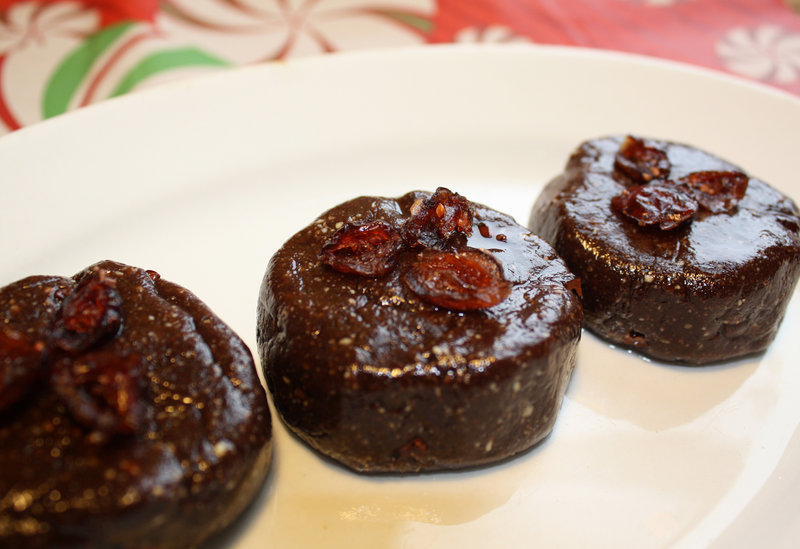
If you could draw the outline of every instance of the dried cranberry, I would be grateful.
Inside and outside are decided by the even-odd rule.
[[[428,452],[428,444],[420,436],[415,436],[405,444],[392,452],[393,457],[403,459],[417,459],[424,458]]]
[[[122,298],[115,288],[115,281],[107,276],[103,271],[99,271],[86,279],[70,294],[64,299],[53,329],[53,345],[61,350],[70,353],[83,352],[105,337],[117,335],[122,325]]]
[[[140,430],[145,422],[144,405],[142,399],[142,378],[138,368],[141,359],[136,354],[122,355],[107,351],[94,351],[75,358],[69,357],[61,359],[53,365],[50,376],[50,382],[53,389],[75,419],[92,431],[96,439],[106,440],[116,434],[130,434]]]
[[[684,190],[670,181],[634,186],[624,189],[622,193],[612,199],[612,207],[625,216],[637,222],[640,226],[657,225],[663,230],[674,229],[697,213],[698,203]]]
[[[322,261],[336,270],[343,273],[354,274],[371,277],[381,276],[392,270],[396,264],[397,256],[404,243],[399,231],[384,221],[374,221],[363,224],[346,224],[334,234],[332,238],[323,246],[320,255]]]
[[[646,146],[643,140],[628,135],[623,141],[615,157],[614,167],[617,171],[625,176],[635,184],[644,184],[654,180],[665,179],[669,176],[671,165],[665,152],[655,147]]]
[[[696,201],[703,207],[713,213],[722,213],[733,209],[745,195],[749,180],[748,176],[741,172],[735,171],[701,171],[692,173],[681,178],[678,182],[690,188]]]
[[[498,304],[510,294],[511,284],[504,278],[501,267],[491,255],[477,250],[469,249],[457,252],[427,249],[421,252],[404,275],[404,280],[411,290],[422,299],[434,305],[455,310],[470,310],[486,308]]]
[[[451,239],[457,235],[470,235],[472,232],[473,216],[470,202],[464,197],[445,188],[441,187],[427,199],[416,202],[411,209],[411,215],[404,225],[403,230],[403,237],[408,244],[413,247],[445,248],[451,244]]]
[[[46,345],[41,341],[32,341],[19,331],[5,326],[0,326],[0,410],[7,408],[21,399],[38,379],[42,377],[45,371],[43,358]]]

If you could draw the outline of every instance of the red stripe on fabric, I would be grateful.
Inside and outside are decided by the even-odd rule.
[[[11,112],[6,100],[5,93],[3,89],[3,70],[7,55],[0,55],[0,120],[10,131],[19,130],[22,126]]]
[[[129,40],[121,45],[105,62],[92,79],[82,100],[79,106],[86,106],[92,102],[96,93],[98,87],[105,77],[121,58],[136,45],[145,39],[157,33],[151,31],[132,36]]]

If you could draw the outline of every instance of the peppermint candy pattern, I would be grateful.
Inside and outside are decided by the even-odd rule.
[[[800,0],[788,0],[784,3],[755,0],[578,0],[559,4],[543,0],[302,0],[0,0],[0,134],[87,105],[169,80],[253,63],[340,51],[410,46],[429,43],[467,42],[564,44],[641,53],[725,70],[800,94]]]
[[[791,84],[800,81],[800,32],[792,32],[780,26],[765,24],[754,28],[740,27],[729,31],[717,45],[717,52],[727,68],[731,71],[747,77],[779,84]]]

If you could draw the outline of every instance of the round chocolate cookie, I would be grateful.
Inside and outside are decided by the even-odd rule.
[[[258,308],[258,343],[265,375],[277,410],[291,430],[312,447],[359,472],[414,472],[464,468],[495,462],[528,449],[551,432],[574,366],[582,319],[577,282],[550,246],[505,215],[441,188],[435,194],[412,192],[400,198],[360,197],[334,207],[286,242],[270,261],[263,281]]]
[[[233,521],[261,489],[271,460],[271,422],[264,391],[258,379],[252,356],[245,344],[192,293],[159,277],[156,273],[105,260],[72,277],[33,276],[0,288],[0,546],[19,548],[192,548]]]
[[[724,160],[691,146],[630,136],[601,138],[583,143],[570,157],[564,172],[547,185],[533,207],[528,227],[552,244],[574,273],[581,278],[587,327],[602,338],[658,359],[691,364],[705,364],[763,351],[774,338],[800,273],[800,220],[796,205],[783,194]]]

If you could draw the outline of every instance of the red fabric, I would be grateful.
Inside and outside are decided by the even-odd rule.
[[[583,46],[644,54],[713,67],[721,67],[714,46],[724,34],[734,28],[768,24],[778,25],[789,30],[800,32],[800,17],[789,9],[783,0],[684,0],[665,5],[652,4],[642,0],[485,0],[439,0],[433,31],[429,38],[431,42],[452,42],[460,29],[473,26],[503,25],[537,43]]]
[[[326,9],[340,18],[352,17],[350,32],[363,32],[362,40],[341,40],[363,47],[388,45],[364,15],[404,28],[407,34],[398,44],[421,43],[528,40],[540,44],[570,45],[635,53],[684,62],[727,72],[781,88],[800,97],[800,7],[790,8],[790,0],[437,0],[424,7],[409,0],[395,0],[391,9],[372,0],[363,0],[354,7],[335,12],[336,0],[262,0],[264,12],[238,0],[217,0],[212,15],[209,4],[169,0],[0,0],[0,26],[6,25],[0,37],[0,134],[41,119],[39,104],[24,98],[76,92],[72,87],[58,88],[51,77],[65,61],[96,33],[123,21],[140,22],[136,37],[125,36],[110,42],[100,42],[105,50],[87,58],[82,85],[84,101],[64,96],[71,108],[104,99],[113,82],[103,88],[96,83],[110,74],[119,81],[146,55],[173,55],[168,64],[161,58],[165,76],[210,59],[219,59],[217,65],[250,63],[257,58],[257,42],[251,41],[241,50],[247,54],[233,53],[243,36],[264,33],[266,44],[273,44],[276,35],[285,32],[285,51],[262,51],[264,59],[294,55],[295,38],[303,33],[322,47],[301,54],[333,52],[339,42],[316,29],[314,15]],[[73,19],[48,16],[48,6],[67,2],[99,15],[96,22],[66,10]],[[34,79],[17,60],[23,51],[28,56],[37,48],[42,49],[42,64]],[[63,57],[46,48],[58,43],[55,38],[64,39]],[[236,16],[233,21],[251,19],[249,23],[232,23],[219,20],[219,13]],[[194,53],[177,62],[173,49]],[[265,14],[280,13],[269,20]],[[9,17],[12,6],[17,16]]]
[[[80,4],[87,8],[96,10],[100,15],[100,23],[102,28],[124,20],[153,21],[159,9],[160,0],[41,0],[36,3],[43,5],[67,1]],[[27,2],[31,0],[0,0],[0,11],[5,11],[15,4]]]

